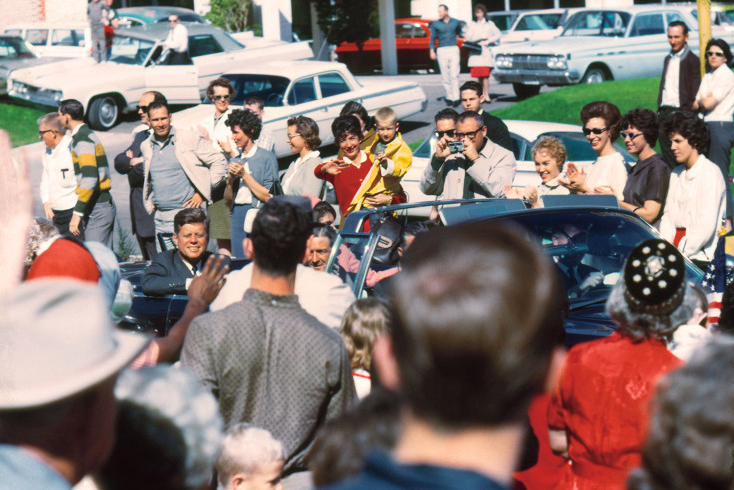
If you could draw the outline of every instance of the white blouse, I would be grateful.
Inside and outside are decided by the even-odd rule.
[[[705,114],[704,121],[709,122],[720,121],[727,122],[731,122],[734,115],[734,72],[724,63],[714,71],[706,73],[703,77],[697,94],[695,99],[699,100],[712,94],[718,102],[711,111]]]
[[[615,151],[614,153],[604,156],[600,156],[586,171],[586,187],[591,191],[600,186],[611,186],[615,191],[620,192],[624,189],[627,180],[628,170],[627,165],[623,157],[620,153]]]

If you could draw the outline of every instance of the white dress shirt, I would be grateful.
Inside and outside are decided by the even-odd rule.
[[[40,186],[40,194],[41,200],[44,204],[48,203],[53,210],[62,211],[74,208],[77,201],[76,189],[77,185],[70,148],[71,140],[71,134],[67,133],[53,150],[47,148],[42,157],[42,163],[43,167]]]
[[[712,94],[716,99],[717,103],[711,111],[705,114],[704,121],[709,122],[732,122],[734,114],[734,72],[725,64],[723,64],[715,70],[707,73],[703,77],[696,97],[697,101]]]
[[[605,186],[610,186],[616,191],[621,192],[624,188],[626,184],[628,172],[627,166],[623,156],[618,151],[605,156],[600,156],[586,171],[586,186],[592,192],[596,187]]]
[[[299,156],[289,167],[283,177],[281,185],[282,185],[283,193],[287,195],[292,195],[296,194],[290,185],[293,178],[301,170],[303,165],[308,161],[312,159],[317,159],[321,156],[319,151],[311,151],[304,157]],[[311,175],[313,175],[313,171],[311,171]]]
[[[676,53],[669,53],[670,58],[667,68],[661,101],[661,106],[680,107],[679,85],[680,81],[680,64],[684,54],[687,53],[687,48],[685,47]]]
[[[235,149],[236,145],[232,137],[231,129],[226,125],[226,121],[233,109],[229,108],[217,119],[215,119],[214,115],[206,116],[199,124],[199,126],[205,129],[213,146],[218,149],[224,154],[225,158],[229,159],[231,155],[223,151],[218,141],[228,140],[231,148]],[[195,130],[197,128],[190,128]]]
[[[725,215],[725,186],[722,174],[718,166],[710,161],[703,154],[699,158],[689,171],[684,165],[680,165],[671,172],[669,189],[665,204],[665,210],[660,223],[660,231],[663,237],[672,244],[677,228],[686,228],[686,233],[678,245],[681,252],[691,259],[703,261],[712,261],[717,243],[717,232]]]
[[[179,21],[174,28],[169,30],[165,43],[168,48],[178,53],[184,53],[188,51],[188,29]]]
[[[295,292],[301,306],[323,324],[337,330],[341,327],[342,318],[347,308],[355,301],[355,297],[347,285],[343,283],[339,277],[299,264],[296,269]],[[210,307],[211,311],[216,311],[242,300],[246,290],[250,288],[254,264],[249,264],[241,270],[230,272],[221,291]]]

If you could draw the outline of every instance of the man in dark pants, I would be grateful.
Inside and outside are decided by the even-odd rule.
[[[144,161],[141,150],[141,143],[150,136],[147,115],[147,107],[153,102],[167,102],[164,95],[156,91],[151,91],[143,94],[139,102],[138,111],[142,124],[135,129],[134,140],[128,148],[116,156],[114,161],[115,169],[121,174],[127,174],[130,188],[130,209],[133,233],[136,237],[144,260],[151,260],[156,256],[155,227],[153,216],[146,211],[143,201],[144,165],[140,165]]]
[[[499,118],[490,114],[482,109],[481,105],[485,98],[481,84],[475,81],[467,81],[460,88],[461,103],[465,111],[473,111],[478,113],[482,116],[487,132],[487,136],[491,141],[512,152],[512,144],[508,129],[505,123]]]
[[[668,118],[675,111],[692,111],[692,106],[701,81],[700,64],[699,58],[691,51],[687,43],[689,30],[687,25],[681,21],[675,21],[668,24],[668,40],[671,46],[671,52],[665,57],[658,98],[658,107],[659,139],[662,155],[672,170],[677,164],[671,149],[670,139],[663,129]]]

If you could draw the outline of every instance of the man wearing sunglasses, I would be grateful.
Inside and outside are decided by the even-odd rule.
[[[659,141],[663,157],[672,170],[677,164],[675,157],[672,152],[670,140],[667,133],[662,129],[671,114],[678,111],[692,111],[695,98],[701,81],[700,66],[699,58],[692,52],[687,43],[689,35],[689,28],[683,21],[674,21],[669,24],[667,32],[669,44],[671,45],[671,52],[666,56],[659,89],[658,104]]]
[[[70,150],[71,138],[61,122],[58,113],[49,113],[38,119],[39,137],[47,148],[42,157],[43,168],[40,187],[41,200],[43,204],[46,219],[51,220],[62,234],[69,232],[69,224],[77,201],[76,188],[77,184]]]
[[[121,174],[127,175],[130,189],[129,200],[132,228],[132,232],[136,237],[144,260],[152,260],[156,254],[154,217],[145,210],[143,199],[144,169],[141,145],[150,135],[151,131],[147,116],[148,106],[154,102],[167,102],[166,98],[162,93],[155,91],[148,91],[141,96],[137,109],[142,123],[133,130],[134,138],[130,146],[115,157],[114,164],[116,171]]]
[[[170,65],[180,65],[191,64],[188,53],[188,30],[181,22],[179,18],[176,14],[171,14],[168,19],[170,27],[167,37],[163,44],[164,48],[171,50],[168,63]]]
[[[442,111],[436,116],[439,140],[436,145],[436,150],[424,172],[421,181],[421,191],[426,194],[440,196],[442,200],[469,198],[491,198],[504,197],[504,187],[512,184],[516,171],[516,162],[513,153],[496,144],[486,137],[487,130],[481,115],[473,111],[467,111],[458,116],[453,130],[449,128],[450,123],[444,122],[449,117],[438,119]]]

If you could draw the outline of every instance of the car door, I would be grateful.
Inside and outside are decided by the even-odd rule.
[[[49,30],[44,28],[35,28],[31,29],[27,29],[24,37],[26,41],[33,45],[40,57],[41,56],[52,56],[47,52],[48,50]]]
[[[144,81],[146,90],[155,90],[165,94],[167,99],[170,104],[197,104],[201,102],[198,68],[196,65],[158,65],[149,61],[144,70]],[[153,48],[153,53],[150,59],[153,60],[157,59],[162,49],[160,45]]]
[[[200,95],[203,95],[209,83],[220,76],[224,72],[234,68],[233,58],[211,34],[198,34],[189,36],[189,55],[196,66],[198,71]]]
[[[627,79],[644,77],[659,76],[662,68],[662,62],[666,52],[670,50],[667,38],[663,12],[650,12],[637,15],[633,20],[629,30],[629,34],[624,47],[620,48],[618,55],[620,77],[615,75],[615,79]]]
[[[70,57],[80,57],[86,54],[84,34],[84,29],[54,28],[51,32],[50,39],[46,53],[47,56]]]
[[[330,115],[328,107],[324,107],[317,91],[317,77],[314,75],[310,75],[295,80],[291,85],[286,94],[286,105],[290,108],[289,117],[294,117],[298,115],[302,115],[313,119],[319,127],[319,131],[320,135],[331,135],[331,123],[336,116]],[[285,130],[286,121],[281,121],[272,129],[281,129]]]

